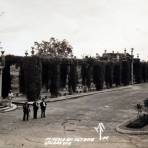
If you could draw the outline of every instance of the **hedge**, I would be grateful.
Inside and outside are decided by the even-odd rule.
[[[9,92],[11,88],[11,81],[10,70],[10,66],[14,64],[17,66],[21,66],[22,64],[23,57],[19,56],[7,55],[5,57],[5,67],[3,69],[2,74],[3,72],[2,79],[2,97],[5,98],[7,97]]]
[[[57,97],[58,96],[58,92],[60,87],[60,69],[59,64],[55,63],[56,64],[52,64],[51,67],[51,81],[50,90],[51,94],[53,97]]]
[[[103,62],[98,62],[100,63],[96,63],[93,67],[93,81],[96,87],[96,90],[102,90],[104,86],[104,73],[105,69],[104,64]]]
[[[4,98],[8,96],[8,92],[10,91],[11,87],[10,66],[14,64],[20,67],[20,92],[27,95],[28,100],[37,100],[40,95],[41,88],[45,86],[46,89],[50,89],[51,95],[57,97],[60,89],[65,87],[67,82],[66,82],[68,77],[68,85],[70,93],[76,91],[76,87],[78,83],[78,77],[77,66],[81,66],[81,70],[82,84],[89,88],[92,80],[92,78],[97,90],[100,90],[104,88],[104,82],[109,89],[114,83],[116,86],[125,85],[129,85],[131,80],[131,61],[127,60],[115,62],[100,61],[96,59],[91,58],[79,59],[71,59],[53,58],[36,56],[28,57],[22,57],[9,55],[5,57],[6,61],[5,66],[3,70],[2,84],[2,95]],[[140,62],[138,59],[134,59],[134,79],[136,83],[147,82],[148,80],[148,63],[144,62]]]
[[[116,86],[117,87],[121,85],[121,63],[120,62],[116,62],[115,64],[114,62],[114,66],[113,69],[114,67],[113,74],[113,81]]]
[[[35,56],[31,57],[26,57],[23,62],[24,73],[25,87],[25,93],[27,97],[27,98],[29,101],[38,100],[40,95],[42,78],[41,75],[42,71],[42,67],[41,62],[39,58]]]
[[[68,64],[62,63],[60,66],[60,86],[61,88],[65,88],[66,87],[66,83],[68,75]]]
[[[135,59],[134,62],[134,66],[133,67],[134,71],[135,81],[137,83],[141,83],[142,75],[142,70],[141,63],[139,59]]]
[[[108,62],[107,64],[106,62],[105,71],[105,80],[106,86],[107,88],[111,88],[113,83],[113,63],[112,62]]]
[[[78,63],[74,62],[70,64],[70,70],[68,76],[68,84],[70,94],[72,92],[70,91],[75,92],[76,92],[76,88],[78,81],[77,65],[77,64]]]
[[[122,61],[121,66],[122,66],[121,69],[122,67],[121,72],[121,81],[124,86],[131,84],[130,83],[131,74],[130,71],[130,62],[128,61]]]

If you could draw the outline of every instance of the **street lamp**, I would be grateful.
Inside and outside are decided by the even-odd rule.
[[[124,50],[124,54],[126,57],[126,47]]]
[[[133,69],[133,54],[134,48],[131,48],[131,84],[132,86],[134,82]]]
[[[26,50],[25,54],[27,58],[28,55],[28,52]]]
[[[5,58],[4,54],[5,50],[4,52],[3,47],[0,47],[1,51],[1,55],[0,66],[0,99],[2,99],[2,76],[3,72],[2,72],[5,65]]]
[[[32,57],[34,55],[35,51],[34,52],[34,47],[31,47],[32,50],[31,51]]]
[[[1,50],[1,55],[3,56],[5,51],[3,50]]]
[[[119,53],[118,51],[116,57],[117,61],[121,60],[120,59]]]

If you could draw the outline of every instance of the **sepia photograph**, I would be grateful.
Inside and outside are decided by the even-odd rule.
[[[0,148],[148,148],[148,0],[0,0]]]

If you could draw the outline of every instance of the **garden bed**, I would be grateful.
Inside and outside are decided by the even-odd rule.
[[[136,119],[133,121],[132,121],[125,126],[128,128],[133,128],[134,129],[143,128],[148,125],[148,115],[146,114],[143,115],[137,119]]]

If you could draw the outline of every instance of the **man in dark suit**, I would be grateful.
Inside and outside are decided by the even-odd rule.
[[[25,102],[23,106],[23,113],[24,113],[23,117],[23,121],[28,120],[29,120],[29,116],[30,110],[28,102]]]
[[[45,101],[45,98],[43,98],[40,104],[41,110],[41,118],[44,118],[45,116],[45,112],[47,104]]]
[[[38,107],[38,103],[39,102],[35,101],[33,103],[33,115],[34,119],[37,119],[37,115]]]

